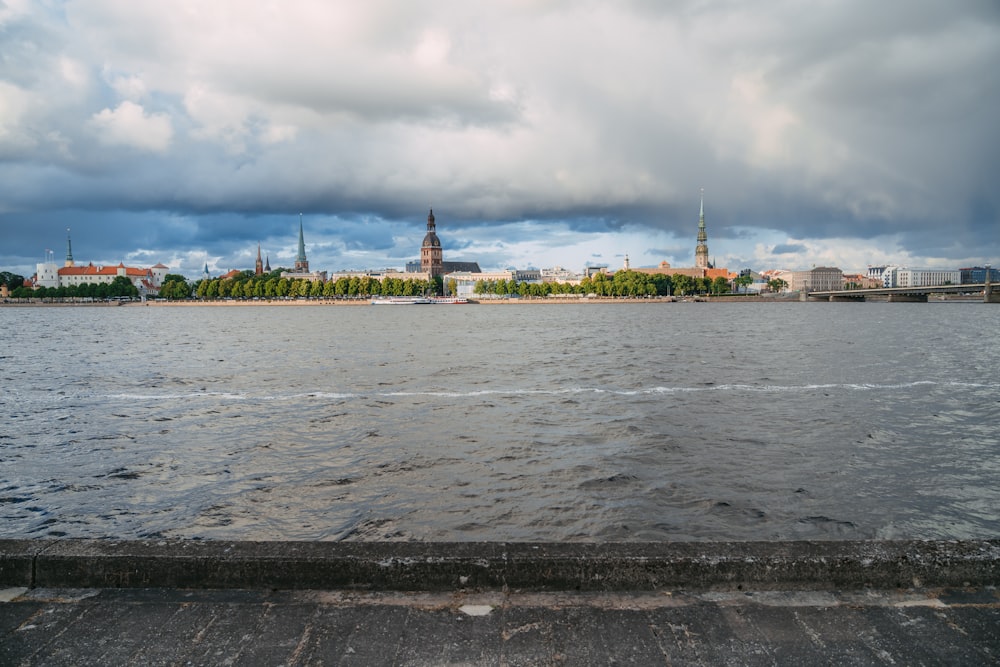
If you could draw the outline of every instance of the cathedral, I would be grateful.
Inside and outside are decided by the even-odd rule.
[[[443,253],[440,240],[436,233],[436,220],[432,209],[430,209],[427,219],[427,230],[421,246],[419,265],[415,262],[408,262],[406,266],[406,272],[418,272],[427,274],[432,278],[456,272],[482,273],[477,262],[449,262],[443,260]]]

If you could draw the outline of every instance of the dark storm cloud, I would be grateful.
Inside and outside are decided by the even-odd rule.
[[[806,246],[799,244],[782,244],[774,247],[771,252],[776,255],[791,254],[800,254],[806,252],[807,250]]]
[[[704,187],[711,252],[721,249],[735,261],[769,261],[768,247],[797,264],[864,261],[858,246],[922,266],[999,255],[1000,155],[995,110],[1000,104],[1000,7],[993,1],[807,4],[777,0],[748,6],[724,1],[665,3],[638,1],[612,6],[582,0],[463,3],[453,0],[256,4],[122,3],[111,0],[81,0],[68,4],[9,3],[0,7],[0,261],[25,268],[72,227],[82,255],[111,259],[139,252],[160,253],[188,269],[204,262],[241,263],[258,242],[283,254],[294,245],[299,212],[305,215],[308,242],[325,267],[380,265],[415,255],[429,206],[441,211],[442,236],[453,249],[501,265],[513,261],[581,265],[600,243],[603,257],[629,256],[658,264],[645,237],[675,263],[691,262],[700,187]]]

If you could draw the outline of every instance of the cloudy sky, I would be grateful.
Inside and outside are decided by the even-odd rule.
[[[446,259],[478,261],[483,268],[620,265],[627,253],[633,266],[693,265],[700,189],[704,188],[710,254],[719,266],[796,269],[831,263],[849,271],[880,263],[949,268],[1000,261],[1000,4],[995,0],[777,0],[746,3],[729,0],[364,0],[0,0],[0,269],[30,275],[49,248],[62,263],[70,227],[75,260],[147,266],[159,262],[194,278],[207,262],[213,273],[252,266],[258,242],[274,266],[293,264],[301,212],[312,269],[395,268],[418,256],[429,206],[434,208]]]

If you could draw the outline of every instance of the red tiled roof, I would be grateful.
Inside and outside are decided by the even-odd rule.
[[[114,276],[118,275],[119,268],[124,268],[126,277],[144,277],[150,272],[146,269],[142,269],[134,267],[125,267],[121,263],[116,267],[111,266],[105,267],[96,267],[91,263],[84,267],[62,267],[57,270],[58,275],[63,276]]]

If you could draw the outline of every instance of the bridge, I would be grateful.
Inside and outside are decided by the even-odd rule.
[[[927,302],[930,294],[966,294],[972,296],[981,296],[983,303],[1000,303],[1000,290],[993,290],[990,282],[984,283],[919,287],[908,287],[815,291],[803,291],[800,295],[801,301],[872,301],[895,302]]]

